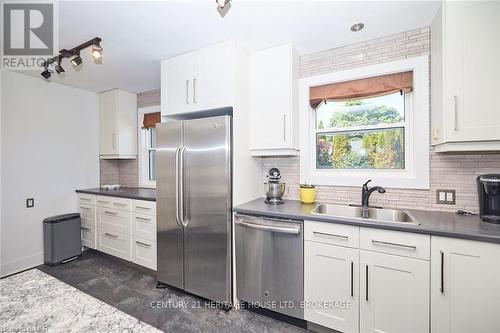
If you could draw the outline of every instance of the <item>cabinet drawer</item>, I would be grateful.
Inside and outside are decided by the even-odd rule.
[[[119,198],[103,196],[97,196],[96,201],[96,205],[100,207],[111,208],[127,211],[130,211],[131,204],[131,200],[129,199],[123,198]]]
[[[430,260],[430,235],[424,235],[397,231],[367,228],[361,228],[360,233],[360,247],[361,249],[385,253],[409,257],[427,260]]]
[[[126,260],[131,261],[130,248],[130,236],[126,234],[101,228],[97,228],[97,249],[103,252],[120,258]]]
[[[91,205],[80,204],[79,206],[79,210],[81,217],[81,224],[82,226],[93,227],[96,225],[95,212],[95,206]]]
[[[156,215],[156,202],[151,201],[137,200],[132,200],[132,207],[131,211],[137,213],[143,214]]]
[[[305,233],[304,240],[330,244],[350,247],[359,248],[359,227],[325,222],[309,221],[305,221],[304,226]]]
[[[97,226],[108,230],[120,232],[126,234],[130,234],[130,212],[116,209],[110,208],[97,207]]]
[[[81,228],[81,239],[82,245],[92,249],[96,249],[96,227],[94,226],[86,226],[82,225]]]
[[[96,196],[94,195],[82,193],[78,193],[78,202],[79,204],[94,205],[96,204]]]
[[[132,262],[145,267],[155,270],[157,265],[156,256],[157,250],[156,246],[156,242],[155,242],[137,237],[133,237],[132,240],[133,241],[132,246]]]
[[[131,235],[152,241],[156,241],[156,216],[144,214],[131,213],[131,218],[132,230]]]

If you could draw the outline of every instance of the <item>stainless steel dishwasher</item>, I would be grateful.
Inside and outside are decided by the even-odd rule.
[[[303,298],[303,221],[284,220],[236,214],[235,219],[236,271],[236,288],[238,300],[242,301],[297,318],[303,319],[303,310],[302,306]]]

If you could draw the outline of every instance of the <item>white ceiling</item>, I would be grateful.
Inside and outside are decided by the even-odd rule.
[[[83,54],[84,65],[79,72],[75,72],[67,61],[64,66],[67,72],[64,78],[54,78],[58,82],[97,92],[118,88],[138,93],[160,88],[160,60],[227,39],[236,39],[252,51],[292,41],[301,55],[429,25],[439,6],[439,1],[287,1],[269,0],[265,1],[233,0],[232,7],[225,18],[221,18],[216,10],[216,0],[184,1],[63,1],[59,2],[59,48],[69,48],[97,36],[103,39],[104,63],[98,66],[91,61],[89,53]],[[366,29],[353,34],[349,29],[352,23],[363,22]],[[40,76],[38,72],[30,74]]]

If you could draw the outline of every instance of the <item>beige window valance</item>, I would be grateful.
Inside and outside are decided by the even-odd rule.
[[[325,100],[335,100],[339,101],[360,98],[378,96],[384,95],[400,91],[408,92],[413,89],[413,71],[404,72],[373,77],[349,81],[330,84],[310,88],[310,104],[314,109]]]

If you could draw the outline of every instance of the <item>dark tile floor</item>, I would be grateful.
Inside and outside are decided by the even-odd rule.
[[[102,301],[165,332],[302,332],[306,331],[293,325],[286,323],[246,310],[233,310],[227,312],[221,309],[206,306],[204,301],[179,291],[167,289],[156,289],[156,276],[150,272],[143,271],[95,251],[86,251],[81,258],[63,265],[52,267],[43,265],[38,267],[42,271]]]

